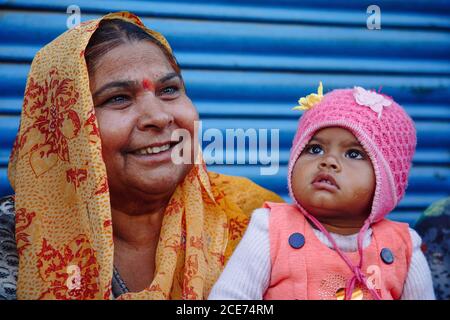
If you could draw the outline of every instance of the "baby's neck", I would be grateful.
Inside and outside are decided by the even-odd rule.
[[[330,223],[326,221],[319,219],[319,221],[326,230],[331,233],[343,235],[348,235],[357,234],[360,230],[363,224],[364,223],[355,223],[354,220],[351,224],[339,223]],[[311,224],[315,229],[316,227],[312,222]]]

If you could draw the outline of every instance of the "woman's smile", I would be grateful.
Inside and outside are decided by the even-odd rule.
[[[172,159],[171,155],[174,147],[180,143],[179,141],[167,141],[169,142],[157,143],[153,144],[127,153],[126,154],[131,156],[135,160],[143,163],[144,164],[152,164],[158,162],[166,162]]]

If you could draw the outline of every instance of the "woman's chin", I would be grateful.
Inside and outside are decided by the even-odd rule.
[[[174,191],[177,186],[183,181],[189,171],[188,167],[181,165],[174,165],[170,166],[162,166],[157,169],[145,171],[141,174],[135,177],[134,183],[139,189],[144,190],[148,192],[164,193],[166,191]]]

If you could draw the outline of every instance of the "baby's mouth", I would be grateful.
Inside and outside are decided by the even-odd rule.
[[[331,191],[334,191],[340,189],[339,186],[333,176],[330,175],[325,173],[321,173],[316,176],[312,182],[313,186],[319,189],[323,189]]]

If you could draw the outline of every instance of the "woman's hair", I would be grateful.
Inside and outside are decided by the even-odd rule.
[[[94,70],[99,59],[110,50],[123,44],[146,40],[156,44],[163,52],[176,73],[177,73],[181,76],[181,71],[178,63],[176,59],[167,49],[167,48],[156,39],[139,27],[131,23],[118,19],[102,20],[99,26],[92,36],[85,50],[85,58],[89,73],[90,73]]]

